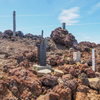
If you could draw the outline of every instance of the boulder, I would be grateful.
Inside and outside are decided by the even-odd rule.
[[[92,88],[97,90],[100,89],[100,79],[98,78],[88,78],[89,82],[89,86]]]
[[[5,29],[4,34],[7,35],[10,39],[12,35],[13,37],[13,31],[11,30],[6,30]]]
[[[81,72],[85,72],[83,71],[87,68],[89,68],[89,66],[85,64],[81,64],[80,63],[79,68],[81,71]]]
[[[36,97],[40,95],[42,92],[42,87],[41,89],[42,85],[41,81],[39,81],[39,80],[32,70],[19,67],[11,70],[10,68],[9,73],[10,77],[7,78],[8,86],[9,90],[12,91],[13,91],[14,95],[18,96],[19,99],[21,95],[22,92],[23,94],[24,90],[29,89],[29,92],[33,93]]]
[[[60,70],[56,69],[54,71],[54,76],[62,77],[60,76],[64,75],[64,72]]]
[[[78,85],[77,82],[78,84],[77,80],[72,79],[72,80],[65,81],[64,79],[63,83],[64,81],[64,86],[70,87],[69,88],[73,91],[74,91]]]
[[[58,85],[53,88],[53,92],[58,94],[59,96],[59,98],[57,100],[71,100],[71,89],[60,84],[61,85]],[[53,99],[49,99],[52,100],[53,100]],[[54,99],[55,100],[57,99]]]
[[[57,79],[58,81],[58,77],[50,75],[51,74],[49,74],[42,76],[41,79],[40,79],[43,85],[52,87],[53,86],[57,85],[58,84]]]
[[[22,31],[17,31],[16,34],[16,36],[21,38],[25,36],[24,35]]]
[[[60,85],[55,86],[52,91],[51,91],[45,95],[41,96],[41,95],[35,100],[71,100],[72,99],[71,94],[71,89],[60,84]]]
[[[65,73],[63,74],[69,74],[70,69],[73,68],[73,65],[68,65],[64,64],[64,66],[59,67],[59,70],[61,70]]]
[[[73,46],[73,42],[76,41],[74,36],[70,33],[69,34],[67,30],[63,30],[60,26],[59,28],[56,28],[53,32],[52,30],[51,37],[56,43],[62,44],[68,47],[72,47]]]
[[[67,81],[73,79],[74,77],[70,74],[65,74],[67,75],[63,75],[62,78],[63,81]]]
[[[84,73],[82,73],[78,75],[78,80],[79,84],[82,84],[88,86],[89,83],[87,75]]]
[[[90,100],[84,92],[76,92],[74,95],[74,99],[77,100]]]
[[[71,68],[69,72],[69,74],[71,74],[76,77],[81,73],[81,70],[79,69]]]
[[[63,58],[58,60],[57,61],[57,66],[62,65],[64,65],[64,59]]]
[[[95,74],[95,72],[90,68],[86,68],[84,71],[87,75],[89,78],[93,78]]]
[[[26,60],[22,61],[19,65],[21,67],[29,68],[30,66],[28,61]]]
[[[77,45],[74,45],[73,48],[77,51],[81,51],[81,47]]]
[[[79,85],[77,88],[78,93],[79,92],[83,92],[87,94],[89,89],[89,87],[84,85]]]

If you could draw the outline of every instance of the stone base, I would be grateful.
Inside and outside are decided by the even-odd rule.
[[[37,71],[37,75],[40,76],[42,76],[46,74],[50,74],[51,72],[52,71],[48,69],[45,69]]]
[[[43,66],[37,65],[33,65],[33,68],[37,70],[37,71],[45,69],[47,69],[51,70],[51,66],[49,65]]]

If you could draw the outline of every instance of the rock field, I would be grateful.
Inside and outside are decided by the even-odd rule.
[[[46,61],[47,65],[51,65],[51,70],[49,66],[47,69],[41,70],[37,70],[37,68],[33,66],[37,64],[38,64],[38,59],[37,44],[39,44],[41,39],[41,36],[33,35],[29,33],[25,35],[20,31],[16,32],[16,37],[13,37],[13,32],[10,30],[6,30],[4,33],[0,32],[0,100],[100,100],[100,59],[97,58],[97,52],[95,56],[96,57],[95,62],[96,60],[95,67],[95,71],[92,70],[92,48],[96,49],[100,47],[100,44],[91,43],[89,42],[83,41],[79,43],[77,41],[73,35],[66,30],[59,27],[60,28],[56,28],[51,34],[50,37],[46,37],[47,41],[46,51]],[[81,62],[75,62],[73,58],[73,52],[77,52],[79,51],[81,55]],[[77,45],[73,45],[73,42],[77,43],[79,44]],[[72,48],[74,49],[69,49]]]

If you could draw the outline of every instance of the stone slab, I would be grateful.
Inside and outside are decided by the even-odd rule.
[[[46,74],[50,74],[51,72],[52,71],[48,69],[45,69],[37,71],[37,75],[40,76],[42,76]]]
[[[32,66],[36,68],[36,70],[40,70],[47,69],[51,70],[51,66],[50,65],[42,66],[38,65],[34,65]]]
[[[56,69],[54,71],[54,76],[62,77],[60,76],[64,75],[64,72],[60,70]]]

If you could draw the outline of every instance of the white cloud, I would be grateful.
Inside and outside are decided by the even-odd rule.
[[[88,39],[92,37],[90,37],[85,37],[85,39]]]
[[[60,20],[61,23],[64,22],[68,25],[72,25],[78,22],[79,21],[74,19],[76,19],[81,15],[77,14],[79,10],[79,7],[73,7],[73,8],[66,10],[62,10],[62,13],[59,15],[58,20]]]
[[[100,1],[99,3],[93,6],[92,5],[92,10],[88,12],[88,14],[92,14],[93,13],[100,8]]]

